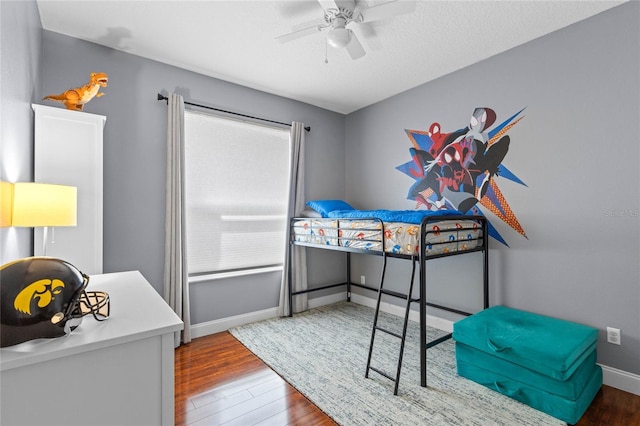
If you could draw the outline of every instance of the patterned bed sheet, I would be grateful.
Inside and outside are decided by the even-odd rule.
[[[294,220],[292,228],[294,241],[321,245],[346,247],[368,251],[381,252],[384,244],[384,250],[389,253],[405,255],[415,255],[419,253],[420,225],[400,222],[385,222],[363,219],[309,218]],[[425,254],[429,256],[469,250],[482,245],[482,230],[478,222],[471,220],[444,220],[427,224]],[[382,231],[384,226],[384,236]]]

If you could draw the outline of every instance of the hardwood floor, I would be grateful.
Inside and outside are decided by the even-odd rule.
[[[176,349],[175,356],[175,422],[176,426],[197,425],[267,425],[271,426],[298,425],[337,425],[334,421],[282,379],[247,349],[228,332],[224,332],[196,339]],[[640,426],[640,397],[608,386],[603,386],[588,410],[576,426]]]
[[[603,385],[590,406],[576,425],[577,426],[640,426],[640,396],[625,392],[609,386]]]
[[[196,339],[190,343],[177,348],[175,354],[175,422],[176,426],[189,425],[319,425],[336,425],[329,417],[287,383],[248,350],[228,332],[224,332]]]

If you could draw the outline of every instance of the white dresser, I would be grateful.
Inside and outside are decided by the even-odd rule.
[[[0,425],[137,425],[174,425],[174,332],[183,329],[183,323],[157,292],[138,271],[90,276],[89,289],[108,291],[111,302],[111,314],[108,320],[99,323],[90,315],[84,317],[82,324],[68,336],[54,339],[40,339],[0,349]]]

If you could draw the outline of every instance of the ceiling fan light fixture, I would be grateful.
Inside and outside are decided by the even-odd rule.
[[[330,30],[327,36],[327,41],[332,47],[337,48],[343,48],[347,46],[351,40],[351,31],[343,27],[344,28],[334,28]]]

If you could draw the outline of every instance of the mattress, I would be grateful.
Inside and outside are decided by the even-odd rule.
[[[303,220],[298,220],[293,223],[292,231],[294,235],[294,241],[323,245],[338,246],[338,221],[335,219],[301,219]]]
[[[381,252],[384,248],[384,252],[405,255],[415,255],[419,254],[420,224],[400,222],[384,222],[382,220],[364,219],[312,218],[294,220],[292,228],[293,237],[294,241],[321,245],[336,246],[367,251]],[[427,224],[425,254],[430,255],[444,254],[472,249],[482,245],[482,231],[480,225],[475,220],[444,220]]]

